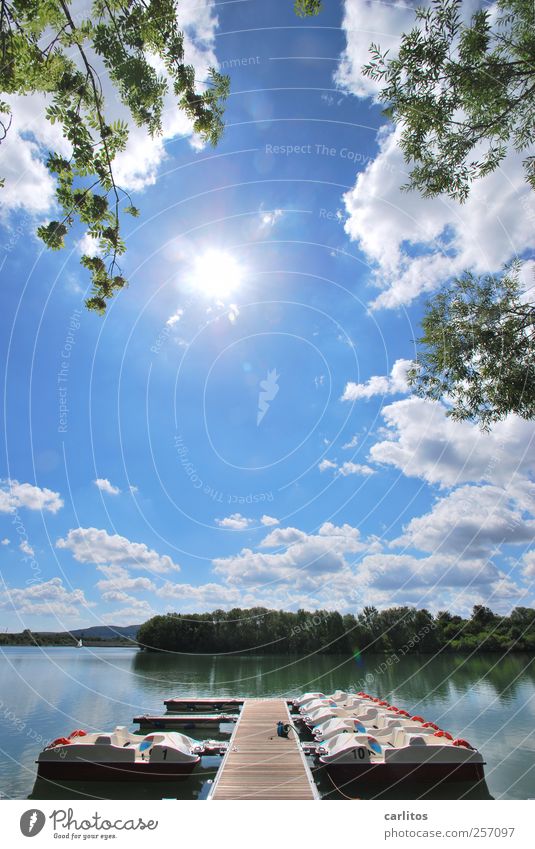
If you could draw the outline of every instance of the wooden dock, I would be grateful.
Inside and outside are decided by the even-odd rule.
[[[233,800],[252,799],[275,800],[311,800],[320,798],[296,734],[291,731],[288,738],[277,737],[277,721],[290,722],[287,700],[281,699],[247,699],[244,703],[228,749],[209,796],[210,800]]]

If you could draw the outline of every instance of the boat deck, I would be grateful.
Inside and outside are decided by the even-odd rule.
[[[189,711],[193,712],[212,709],[221,711],[226,710],[238,710],[244,703],[244,698],[173,698],[165,700],[164,703],[168,711],[172,712],[185,711]]]
[[[290,721],[287,701],[283,699],[247,699],[244,703],[228,749],[213,786],[209,798],[215,800],[261,799],[266,800],[311,800],[320,798],[296,734],[291,731],[288,738],[277,737],[277,722],[281,720],[286,723]]]
[[[218,725],[222,723],[236,723],[240,714],[235,713],[231,714],[218,713],[214,714],[199,714],[192,712],[187,714],[143,715],[137,716],[133,718],[133,722],[138,724],[142,727],[159,728],[182,726],[193,727],[206,725],[207,726]]]

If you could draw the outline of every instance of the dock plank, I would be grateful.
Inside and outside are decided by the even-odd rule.
[[[283,699],[255,700],[249,698],[244,703],[227,753],[215,781],[210,796],[212,800],[271,799],[311,800],[319,798],[313,779],[295,734],[291,731],[289,738],[278,738],[276,731],[278,721],[290,722],[287,701]]]

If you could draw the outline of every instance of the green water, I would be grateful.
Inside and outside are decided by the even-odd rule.
[[[436,798],[499,798],[522,799],[535,797],[535,657],[524,655],[464,657],[452,654],[440,657],[406,657],[387,667],[383,656],[367,656],[363,663],[340,656],[315,656],[304,659],[292,656],[261,657],[241,656],[213,657],[145,654],[132,649],[46,648],[8,647],[0,653],[0,791],[4,798],[199,798],[206,796],[221,759],[204,757],[201,767],[186,779],[146,785],[127,783],[77,783],[54,785],[35,779],[35,757],[48,741],[77,729],[108,730],[120,723],[136,729],[130,720],[139,713],[164,713],[163,699],[175,696],[293,696],[309,690],[362,689],[385,697],[393,704],[416,713],[469,741],[483,752],[486,762],[486,784],[475,786],[453,784],[432,788],[404,786],[402,791],[389,791],[401,798],[431,797]],[[325,777],[317,776],[321,793],[328,798],[339,797]],[[378,788],[360,788],[359,796],[371,798]],[[195,728],[194,737],[215,736],[214,730],[204,734]]]

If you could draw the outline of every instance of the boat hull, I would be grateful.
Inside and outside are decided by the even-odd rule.
[[[319,764],[336,783],[344,784],[354,781],[362,781],[385,784],[393,784],[400,781],[420,782],[431,783],[446,781],[461,781],[474,782],[484,779],[484,765],[480,763],[469,762],[460,764],[450,763],[386,764]]]
[[[44,762],[37,762],[37,773],[40,778],[51,780],[62,780],[77,781],[81,780],[124,781],[167,780],[173,777],[188,776],[198,765],[201,760],[197,761],[180,763],[101,763],[79,762],[75,761],[65,762],[48,761]]]

